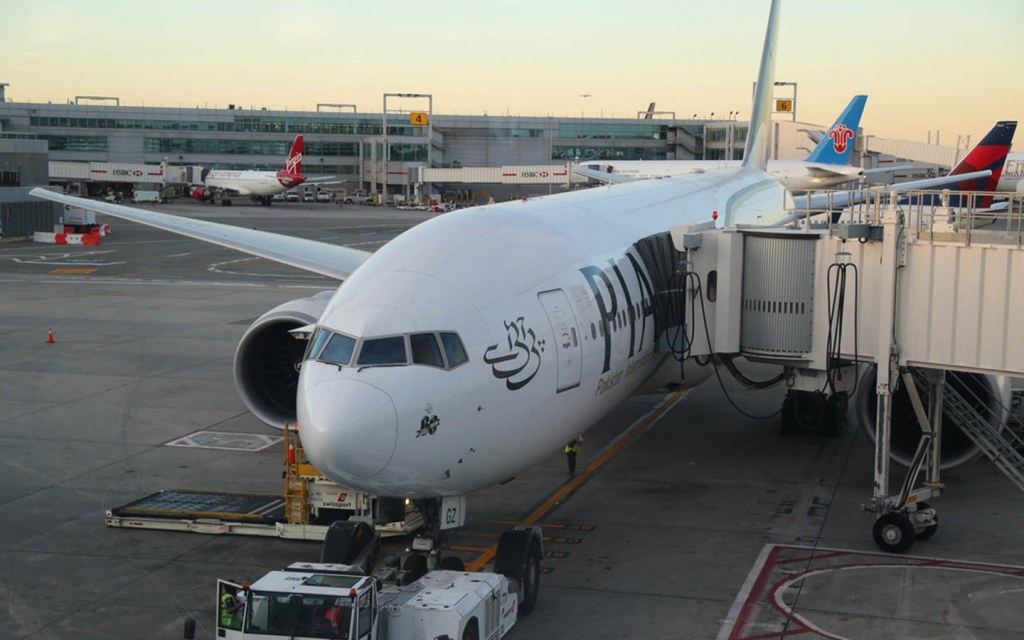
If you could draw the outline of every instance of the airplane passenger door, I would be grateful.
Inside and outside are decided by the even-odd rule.
[[[564,291],[559,289],[539,293],[538,297],[548,317],[556,344],[554,345],[557,356],[557,393],[579,386],[582,372],[582,358],[581,339],[575,314]]]

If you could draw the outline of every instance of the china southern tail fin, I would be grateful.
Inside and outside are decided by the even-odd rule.
[[[808,157],[806,161],[842,165],[848,164],[850,155],[853,149],[860,121],[867,98],[867,95],[856,95],[835,122]]]
[[[774,84],[775,59],[777,54],[777,42],[779,18],[779,0],[773,0],[771,5],[769,19],[764,42],[759,72],[751,114],[750,126],[746,142],[742,166],[758,169],[762,171],[766,170],[769,156],[769,146],[771,103]]]
[[[304,138],[302,134],[298,134],[295,138],[292,145],[284,165],[283,170],[287,173],[301,175],[302,172],[301,167],[303,151],[303,142]]]

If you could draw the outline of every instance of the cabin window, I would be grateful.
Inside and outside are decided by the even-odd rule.
[[[443,332],[439,334],[444,347],[445,354],[447,358],[449,368],[454,368],[469,360],[466,353],[461,340],[457,334],[448,332]]]
[[[404,336],[394,336],[392,337],[371,339],[363,341],[358,360],[358,365],[385,365],[406,364],[408,360]]]
[[[444,362],[435,333],[410,334],[410,343],[413,363],[442,368],[444,368]]]
[[[320,353],[318,360],[332,364],[341,365],[345,365],[349,364],[355,348],[356,342],[353,338],[340,334],[333,334],[327,344]]]

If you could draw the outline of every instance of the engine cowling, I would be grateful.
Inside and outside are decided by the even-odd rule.
[[[947,380],[955,387],[962,390],[962,394],[995,427],[1001,430],[1005,426],[1009,416],[1006,409],[1011,403],[1011,386],[1008,378],[978,374],[947,371]],[[921,432],[908,395],[902,381],[892,398],[890,442],[893,460],[902,466],[910,465],[920,438]],[[851,424],[858,424],[873,443],[876,437],[876,367],[872,365],[864,367],[860,373],[858,387],[850,403],[848,418]],[[982,453],[959,427],[958,419],[944,410],[942,420],[941,449],[941,469],[950,469],[978,458]],[[927,412],[927,390],[919,384],[918,391]]]
[[[202,201],[207,200],[210,196],[208,190],[202,187],[195,187],[191,189],[191,196],[198,201]]]
[[[300,364],[307,344],[305,340],[297,339],[288,331],[315,323],[319,318],[334,292],[324,291],[312,297],[294,300],[283,304],[262,315],[246,331],[237,347],[234,360],[234,376],[239,395],[249,410],[264,423],[274,428],[283,429],[285,422],[294,422],[296,418],[296,395]]]

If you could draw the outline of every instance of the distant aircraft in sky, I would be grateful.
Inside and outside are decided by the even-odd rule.
[[[582,93],[584,94],[580,94],[580,97],[586,98],[593,97],[593,94],[589,93]]]
[[[794,192],[825,188],[862,178],[865,174],[864,169],[848,165],[867,96],[857,94],[851,101],[806,160],[769,160],[767,171]],[[612,183],[655,178],[662,178],[719,171],[740,166],[740,160],[671,160],[633,161],[584,161],[575,169],[576,173],[599,181]]]

